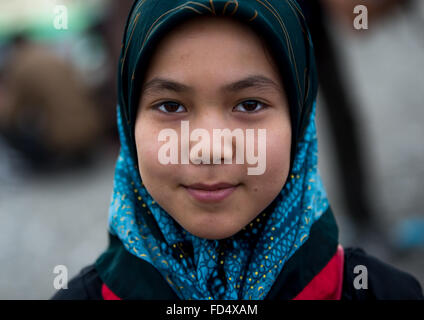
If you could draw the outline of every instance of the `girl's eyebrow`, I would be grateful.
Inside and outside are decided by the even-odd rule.
[[[256,88],[260,89],[269,88],[275,88],[278,92],[282,90],[281,86],[276,83],[272,80],[262,75],[253,75],[242,79],[229,84],[223,85],[220,89],[220,91],[233,92],[249,88]],[[188,86],[182,83],[180,83],[171,79],[163,78],[156,77],[149,81],[143,86],[142,90],[142,94],[145,94],[149,92],[172,91],[179,93],[189,93],[194,91],[193,87]]]

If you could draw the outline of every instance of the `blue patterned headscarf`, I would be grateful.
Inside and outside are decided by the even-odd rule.
[[[270,290],[285,263],[308,238],[311,227],[329,206],[318,170],[317,142],[315,120],[317,81],[312,45],[303,16],[296,2],[292,0],[232,0],[228,1],[216,0],[185,1],[180,0],[141,0],[134,3],[128,19],[124,35],[118,76],[119,98],[117,117],[121,149],[116,166],[113,192],[109,216],[109,232],[119,238],[130,253],[154,266],[181,299],[263,299]],[[197,237],[184,230],[152,197],[143,185],[138,169],[134,138],[135,112],[139,98],[140,86],[148,59],[156,43],[176,24],[198,15],[227,15],[251,25],[268,43],[280,70],[288,97],[292,124],[292,153],[289,177],[281,191],[271,204],[237,234],[223,240],[210,240]]]

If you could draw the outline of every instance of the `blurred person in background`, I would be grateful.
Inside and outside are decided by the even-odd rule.
[[[389,244],[384,231],[380,228],[381,224],[377,213],[367,197],[368,192],[366,162],[363,153],[365,147],[363,141],[359,141],[358,125],[362,120],[359,112],[358,103],[349,88],[349,79],[343,71],[342,64],[344,59],[339,55],[337,44],[334,40],[328,22],[330,18],[338,21],[348,29],[353,30],[353,22],[356,16],[353,9],[358,5],[366,5],[368,12],[368,21],[373,23],[390,15],[392,11],[401,5],[406,5],[409,1],[403,0],[362,1],[358,0],[320,0],[316,1],[298,0],[303,10],[310,29],[313,40],[320,83],[320,92],[324,101],[323,107],[328,118],[329,130],[335,145],[336,157],[341,179],[342,195],[346,204],[347,213],[364,245],[377,241],[384,246],[380,250]]]
[[[19,34],[13,38],[3,72],[4,93],[3,102],[0,109],[0,132],[8,143],[14,148],[21,152],[32,169],[50,169],[57,167],[86,163],[90,158],[90,151],[102,133],[103,125],[99,112],[71,63],[61,58],[46,47],[40,44],[32,42],[23,35]]]
[[[115,70],[121,48],[122,39],[122,35],[127,17],[134,0],[122,0],[120,1],[111,1],[107,2],[107,9],[99,21],[88,30],[89,33],[95,34],[102,38],[106,55],[107,63],[104,67],[109,69],[108,75],[98,88],[96,88],[96,98],[103,107],[105,118],[105,122],[107,133],[112,137],[114,142],[118,142],[116,122],[116,106],[117,94]]]

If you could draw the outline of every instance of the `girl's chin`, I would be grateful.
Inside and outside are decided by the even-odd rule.
[[[222,230],[193,230],[193,232],[189,232],[197,237],[210,240],[219,240],[223,239],[228,238],[237,233],[237,231],[233,232],[222,232]]]
[[[197,237],[212,240],[218,240],[228,238],[232,236],[241,230],[245,225],[236,226],[232,222],[230,226],[224,221],[218,221],[221,220],[217,218],[215,222],[201,222],[195,226],[191,225],[189,226],[183,227],[184,229]]]

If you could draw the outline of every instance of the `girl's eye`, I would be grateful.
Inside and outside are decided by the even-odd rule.
[[[254,100],[246,100],[234,107],[235,110],[238,111],[250,113],[258,112],[259,111],[266,108],[266,105],[258,101]]]
[[[186,111],[185,107],[178,103],[170,101],[168,101],[157,105],[156,108],[165,113],[180,113]]]

